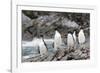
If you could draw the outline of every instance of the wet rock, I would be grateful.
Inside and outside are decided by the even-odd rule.
[[[48,57],[43,61],[52,61],[55,57],[55,53],[52,53],[48,55]]]
[[[63,57],[62,57],[61,61],[69,60],[67,59],[69,58],[67,54]]]
[[[58,49],[56,55],[57,60],[61,60],[61,59],[65,54],[65,49]]]

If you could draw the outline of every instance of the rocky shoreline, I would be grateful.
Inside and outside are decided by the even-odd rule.
[[[90,14],[88,13],[80,13],[64,12],[55,12],[39,11],[34,11],[22,10],[22,41],[25,41],[30,42],[35,38],[41,38],[41,37],[45,39],[49,39],[53,38],[54,40],[55,36],[55,31],[57,30],[61,35],[62,40],[64,45],[66,46],[64,48],[64,46],[57,49],[57,51],[51,52],[50,52],[46,55],[42,56],[39,54],[36,55],[38,56],[33,56],[28,58],[24,58],[23,51],[22,49],[22,62],[38,62],[55,61],[59,61],[76,60],[85,60],[90,59]],[[81,29],[83,30],[85,38],[86,38],[85,43],[81,44],[79,44],[78,40],[77,43],[73,43],[76,45],[72,48],[68,48],[67,38],[68,40],[67,36],[69,33],[72,34],[75,32],[76,32],[76,38],[77,38],[79,33]],[[54,46],[54,42],[53,45],[51,46]],[[23,50],[23,45],[22,48]],[[53,49],[52,47],[51,49]]]

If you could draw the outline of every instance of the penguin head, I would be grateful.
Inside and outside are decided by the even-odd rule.
[[[72,37],[72,34],[70,33],[69,32],[67,37]]]
[[[61,34],[56,30],[55,32],[55,36],[59,36],[60,38]]]
[[[76,32],[75,30],[73,34],[76,34]]]
[[[60,33],[56,30],[55,33],[56,34]]]
[[[81,30],[79,31],[83,33],[85,31],[83,29],[79,29]]]

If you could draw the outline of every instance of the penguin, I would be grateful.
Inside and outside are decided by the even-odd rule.
[[[73,37],[71,33],[68,33],[67,37],[67,41],[68,49],[70,49],[74,48],[74,41]]]
[[[60,47],[62,43],[62,39],[60,34],[56,29],[54,39],[54,47],[55,51]]]
[[[74,30],[73,37],[75,43],[76,41],[76,34]]]
[[[80,45],[81,44],[85,43],[85,37],[83,29],[81,29],[78,35],[78,40]]]
[[[40,55],[43,56],[48,54],[48,51],[42,39],[43,38],[40,38],[39,45],[39,47]]]

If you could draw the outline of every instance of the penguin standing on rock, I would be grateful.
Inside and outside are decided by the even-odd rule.
[[[54,39],[54,47],[55,51],[60,47],[62,43],[62,39],[60,34],[56,29]]]
[[[68,33],[67,39],[67,43],[68,47],[69,50],[74,48],[74,41],[73,37],[71,33]]]
[[[46,47],[42,38],[40,38],[39,45],[40,54],[41,56],[48,55],[48,52],[47,47]]]
[[[78,35],[78,38],[79,44],[84,44],[85,42],[85,37],[83,29],[81,29]]]

